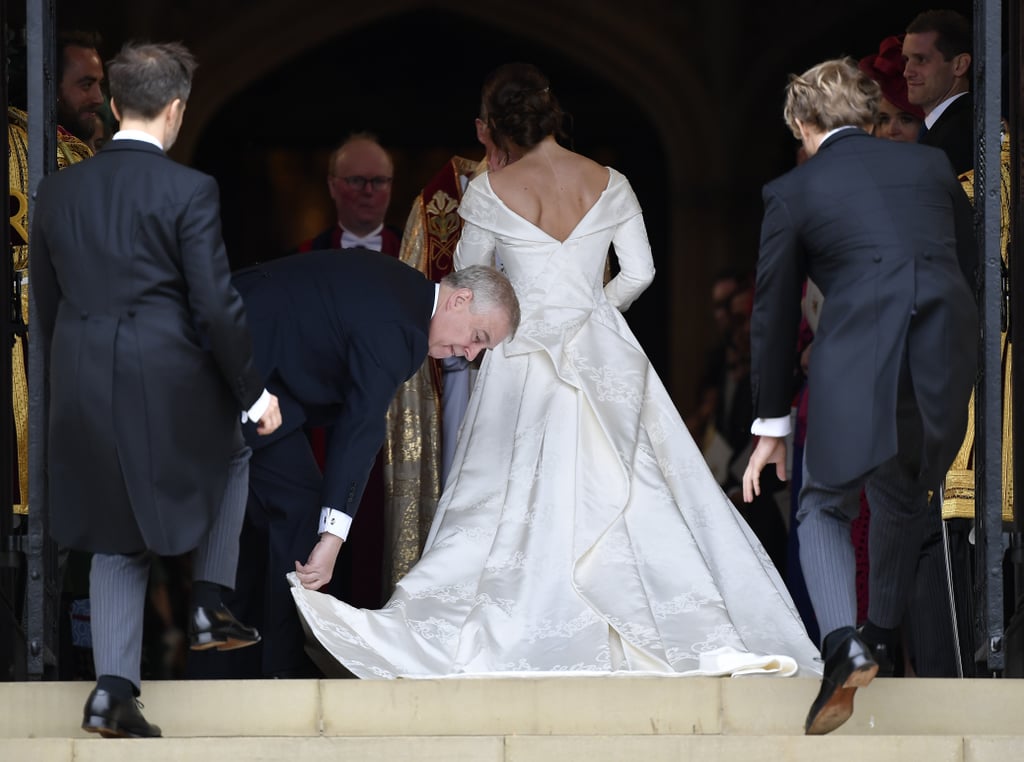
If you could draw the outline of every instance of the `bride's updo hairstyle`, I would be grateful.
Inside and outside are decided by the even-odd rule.
[[[499,150],[508,151],[512,145],[528,150],[549,135],[564,137],[562,126],[564,115],[556,99],[550,90],[549,81],[537,67],[524,63],[510,63],[500,67],[489,75],[482,88],[482,108],[481,119],[488,127],[491,139]]]

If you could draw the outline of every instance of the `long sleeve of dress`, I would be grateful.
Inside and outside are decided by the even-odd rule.
[[[643,218],[638,208],[637,214],[624,221],[617,229],[613,238],[613,244],[621,271],[604,287],[605,294],[611,304],[623,312],[634,302],[653,281],[655,270],[650,246]]]
[[[456,271],[475,264],[494,265],[495,237],[493,233],[469,221],[464,221],[459,242],[456,247],[454,258],[454,266]]]

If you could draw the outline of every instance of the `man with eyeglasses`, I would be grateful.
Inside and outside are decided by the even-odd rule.
[[[327,184],[336,209],[337,223],[300,245],[298,251],[303,252],[312,250],[365,248],[394,256],[398,255],[401,238],[399,231],[385,225],[384,220],[390,202],[393,177],[393,161],[374,136],[368,133],[355,133],[342,142],[329,158]]]

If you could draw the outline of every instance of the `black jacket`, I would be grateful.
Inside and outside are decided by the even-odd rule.
[[[918,468],[922,481],[935,486],[957,453],[966,427],[967,407],[976,374],[977,313],[971,289],[975,259],[971,208],[945,156],[935,148],[876,139],[858,129],[846,129],[828,138],[812,158],[764,187],[765,202],[752,323],[752,389],[755,416],[771,418],[789,415],[793,348],[796,344],[802,282],[809,275],[825,295],[810,364],[808,429],[805,452],[809,471],[821,482],[841,487],[899,453]]]
[[[30,281],[36,305],[33,327],[42,336],[49,393],[48,471],[52,537],[65,546],[103,553],[132,553],[150,549],[166,555],[192,550],[207,529],[222,499],[230,455],[237,442],[241,411],[255,403],[264,385],[255,367],[241,299],[232,287],[220,229],[218,188],[213,178],[169,160],[157,147],[143,141],[119,140],[109,142],[97,156],[50,176],[40,184],[31,234]]]
[[[968,93],[954,100],[940,116],[931,129],[927,131],[921,140],[922,144],[940,148],[945,151],[957,175],[972,169],[974,165],[974,110],[972,94]]]
[[[269,390],[278,395],[284,420],[279,430],[267,437],[257,437],[251,424],[244,428],[252,448],[261,448],[304,426],[329,426],[321,505],[355,515],[374,459],[384,439],[387,408],[402,383],[418,370],[427,356],[429,327],[434,304],[435,286],[417,270],[388,255],[358,249],[315,251],[284,257],[236,274],[235,283],[245,302],[252,332],[257,364],[266,377]]]

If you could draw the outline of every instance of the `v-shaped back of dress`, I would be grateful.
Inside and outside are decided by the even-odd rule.
[[[560,241],[508,207],[494,191],[485,174],[472,183],[460,207],[460,213],[469,224],[463,236],[485,235],[492,239],[493,247],[502,266],[517,291],[524,315],[550,304],[590,309],[601,296],[607,256],[618,226],[628,219],[641,215],[639,204],[626,178],[609,167],[609,180],[606,188],[564,241]]]
[[[560,238],[546,230],[537,223],[532,222],[524,215],[518,212],[494,190],[490,183],[490,179],[488,175],[485,181],[487,186],[495,197],[509,213],[518,217],[552,240],[563,243],[572,238],[577,229],[581,226],[600,204],[602,198],[609,189],[612,183],[612,169],[605,167],[608,174],[608,179],[604,187],[594,202],[576,221],[570,228],[565,238]]]

